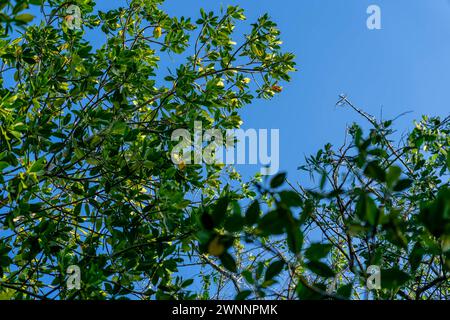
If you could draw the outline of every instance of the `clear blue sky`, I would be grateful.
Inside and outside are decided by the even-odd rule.
[[[245,8],[249,23],[267,11],[278,24],[286,50],[294,52],[297,56],[298,70],[290,84],[285,85],[283,94],[271,101],[259,101],[243,109],[244,128],[280,128],[280,160],[282,170],[288,171],[291,179],[298,177],[297,166],[303,162],[304,155],[314,153],[327,142],[342,144],[346,125],[358,119],[353,112],[335,106],[339,94],[345,92],[356,105],[377,116],[382,112],[386,119],[407,111],[413,111],[398,121],[400,131],[411,128],[414,119],[419,119],[422,114],[448,115],[450,102],[450,1],[446,0],[298,0],[269,1],[233,0],[224,1],[204,0],[168,0],[165,6],[170,14],[197,17],[200,7],[210,10],[219,10],[222,5],[237,4]],[[382,12],[382,30],[368,30],[366,26],[367,8],[371,4],[380,5]],[[238,168],[248,174],[258,172],[258,167],[247,166]]]

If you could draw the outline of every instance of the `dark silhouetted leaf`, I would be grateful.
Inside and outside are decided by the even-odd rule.
[[[335,273],[329,266],[322,262],[318,261],[309,261],[306,265],[307,268],[314,273],[322,277],[326,278],[330,278],[335,276]]]
[[[228,270],[234,273],[237,272],[237,266],[234,258],[227,252],[224,252],[219,258],[222,263],[223,266]]]
[[[313,261],[317,261],[327,256],[332,248],[332,245],[330,244],[312,243],[309,247],[305,252],[305,257],[310,260]]]
[[[280,261],[275,261],[270,264],[266,271],[265,276],[265,280],[271,280],[278,275],[282,271],[285,264],[283,263],[285,262],[278,260]]]
[[[280,173],[273,177],[270,183],[271,188],[275,189],[276,188],[280,187],[283,183],[284,184],[286,177],[286,173]]]

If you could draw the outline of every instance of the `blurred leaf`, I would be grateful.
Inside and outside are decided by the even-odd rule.
[[[283,261],[279,260],[271,263],[267,269],[265,275],[265,280],[271,280],[279,274],[283,269],[284,265],[285,265]]]
[[[214,226],[220,226],[224,220],[227,213],[227,209],[229,204],[229,200],[227,197],[223,197],[218,200],[214,208],[214,210],[212,216],[214,222]]]
[[[286,228],[287,234],[287,238],[288,246],[291,252],[295,254],[299,253],[302,247],[303,243],[303,235],[299,227],[296,222],[289,222]]]
[[[326,292],[326,287],[322,284],[315,284],[311,285],[318,290],[314,290],[309,287],[305,285],[299,281],[296,290],[298,298],[303,301],[314,300],[321,300],[325,298],[326,297],[318,292]]]
[[[364,171],[365,175],[370,178],[374,179],[380,182],[385,182],[386,180],[386,175],[385,171],[381,168],[378,161],[371,161],[366,167]]]
[[[335,276],[335,273],[329,266],[322,262],[318,261],[310,261],[306,263],[306,266],[309,270],[318,275],[325,278],[330,278]]]
[[[332,248],[331,244],[314,243],[309,246],[309,247],[305,252],[305,257],[310,260],[313,261],[317,261],[327,256]]]
[[[242,291],[236,295],[235,300],[244,300],[248,298],[252,293],[250,290],[246,290]]]
[[[430,232],[433,235],[438,238],[442,236],[445,233],[450,234],[450,190],[444,187],[439,192],[435,200],[427,203],[423,207],[420,212],[419,218],[420,220]]]
[[[402,170],[397,166],[390,166],[388,170],[386,176],[386,180],[388,187],[393,187],[400,177],[402,173]]]
[[[224,252],[219,258],[222,263],[223,266],[229,271],[234,273],[237,272],[237,266],[234,258],[227,252]]]
[[[246,212],[245,219],[246,217],[246,223],[247,225],[251,225],[255,224],[258,220],[260,213],[260,206],[258,200],[256,200],[252,202],[252,203],[248,208]]]
[[[399,181],[398,181],[393,190],[397,192],[400,192],[405,190],[409,188],[410,188],[413,183],[413,180],[409,179],[403,179]]]
[[[262,231],[264,235],[278,235],[283,234],[285,226],[285,222],[281,219],[280,218],[278,212],[274,210],[275,211],[271,211],[265,215],[261,218],[258,224],[258,229]]]
[[[20,14],[16,16],[15,15],[15,20],[23,23],[27,23],[31,22],[34,18],[34,16],[30,14],[24,13],[26,14]]]
[[[393,290],[397,289],[401,287],[407,282],[408,282],[410,278],[409,274],[406,273],[396,268],[392,268],[390,269],[382,269],[381,272],[381,285],[383,289],[389,289]]]
[[[423,256],[425,253],[424,249],[422,247],[418,241],[414,246],[409,256],[409,262],[411,267],[411,271],[414,272],[418,269],[422,260]]]
[[[336,293],[339,296],[348,299],[350,299],[352,294],[353,288],[353,284],[351,283],[344,285],[338,288],[338,289]]]
[[[296,192],[292,191],[281,191],[280,194],[281,202],[285,204],[289,207],[301,207],[303,203],[300,197]]]
[[[447,167],[450,172],[450,152],[447,152]]]
[[[356,205],[356,215],[363,221],[367,221],[370,225],[374,226],[378,224],[379,212],[374,200],[368,195],[368,194],[365,193],[361,194],[358,201]]]
[[[275,189],[276,188],[280,187],[283,183],[284,184],[286,177],[286,173],[280,173],[273,177],[270,183],[271,188]]]

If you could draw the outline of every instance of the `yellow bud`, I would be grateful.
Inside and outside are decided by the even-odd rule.
[[[158,26],[159,27],[155,27],[153,34],[154,37],[156,38],[160,38],[162,34],[162,28]]]
[[[178,168],[183,171],[186,167],[186,165],[184,161],[182,161],[178,164]]]
[[[68,23],[72,22],[74,20],[74,16],[72,15],[68,15],[64,17],[64,20]]]
[[[272,87],[272,91],[277,92],[275,93],[279,93],[282,92],[283,88],[281,86],[275,85],[273,86]]]
[[[217,83],[217,87],[223,88],[225,86],[223,81],[221,80],[220,79]]]

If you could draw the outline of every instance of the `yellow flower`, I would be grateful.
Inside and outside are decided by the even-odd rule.
[[[160,36],[161,38],[162,32],[162,28],[158,26],[159,27],[155,27],[153,34],[153,35],[157,40]]]

